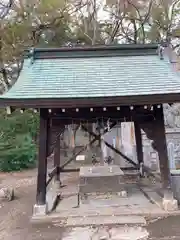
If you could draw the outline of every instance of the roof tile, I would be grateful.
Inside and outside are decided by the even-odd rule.
[[[147,55],[142,56],[133,56],[93,57],[71,58],[41,59],[36,59],[33,64],[29,59],[25,59],[23,68],[18,80],[10,90],[1,97],[9,99],[18,99],[51,98],[73,98],[113,96],[149,95],[154,94],[180,93],[180,77],[176,72],[172,70],[171,65],[165,60],[160,60],[158,55]]]

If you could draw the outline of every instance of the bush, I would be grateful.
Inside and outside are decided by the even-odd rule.
[[[36,163],[36,146],[32,141],[30,134],[25,134],[27,135],[18,135],[12,140],[14,141],[7,141],[3,143],[1,141],[0,146],[0,170],[3,171],[18,171],[24,169],[35,167]]]
[[[0,171],[18,171],[24,169],[35,167],[36,163],[37,150],[36,141],[35,142],[38,129],[38,116],[33,113],[28,112],[28,111],[22,114],[17,111],[11,115],[7,115],[3,112],[0,116]]]

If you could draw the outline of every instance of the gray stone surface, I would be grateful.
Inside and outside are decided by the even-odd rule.
[[[104,226],[121,225],[121,226],[126,225],[143,225],[143,227],[146,223],[146,221],[144,217],[140,216],[107,216],[109,217],[101,216],[83,216],[85,217],[68,218],[67,221],[67,226]]]
[[[149,235],[149,234],[146,229],[145,229],[141,227],[129,227],[125,226],[127,227],[117,228],[113,228],[109,231],[111,236],[110,240],[147,240]]]
[[[178,201],[180,204],[180,186],[179,188],[180,184],[180,170],[171,170],[171,184],[174,195],[174,196]]]
[[[80,168],[80,174],[79,172],[80,177],[101,177],[99,176],[104,177],[109,176],[107,177],[116,176],[124,176],[124,172],[122,171],[118,165],[97,165],[95,166],[84,166]]]
[[[58,218],[75,218],[76,220],[79,218],[87,217],[95,216],[93,217],[103,216],[104,218],[108,218],[113,216],[122,217],[129,215],[131,216],[138,215],[146,216],[152,215],[163,214],[166,212],[162,208],[157,205],[152,203],[144,194],[138,187],[133,185],[127,188],[128,193],[128,197],[120,197],[115,194],[101,194],[97,195],[96,193],[88,195],[88,202],[84,203],[77,207],[77,199],[78,199],[76,194],[72,195],[67,195],[62,193],[62,199],[59,203],[55,211]],[[64,187],[61,191],[65,191]],[[162,197],[160,201],[162,205]],[[82,220],[81,224],[85,222]],[[153,194],[153,190],[152,191]]]
[[[124,175],[123,171],[119,168],[119,166],[114,165],[106,166],[108,165],[104,166],[89,166],[81,167],[79,177],[80,177],[79,186],[79,191],[80,195],[84,195],[82,194],[97,192],[95,193],[110,192],[119,192],[124,190]]]
[[[112,227],[114,228],[106,227],[99,227],[92,228],[88,227],[84,228],[74,228],[66,234],[63,238],[63,240],[110,240],[147,240],[149,235],[149,234],[146,229],[145,229],[141,227],[132,227],[125,226],[121,227]]]
[[[63,236],[63,240],[91,240],[94,233],[95,233],[95,229],[89,228],[90,227],[86,227],[82,228],[80,227],[78,228],[73,228],[70,232],[66,233],[64,237]]]
[[[179,167],[180,165],[180,128],[166,128],[166,135],[167,147],[169,159],[169,164],[171,169],[174,169]],[[144,157],[145,165],[151,168],[156,171],[160,171],[159,168],[159,160],[157,151],[154,150],[151,145],[151,140],[148,139],[144,132],[142,132],[143,144]]]
[[[167,200],[168,199],[163,199],[162,205],[165,211],[174,211],[178,210],[178,204],[177,200],[173,199]]]
[[[33,217],[38,217],[45,216],[47,213],[47,205],[39,205],[35,204],[33,210]]]
[[[57,200],[59,196],[58,197],[58,193],[56,187],[57,187],[55,184],[55,186],[49,189],[46,196],[47,210],[47,212],[51,212],[54,208],[56,206]]]

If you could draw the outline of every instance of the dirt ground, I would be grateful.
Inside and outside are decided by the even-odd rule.
[[[36,227],[31,225],[29,220],[32,214],[32,207],[35,201],[36,187],[36,170],[26,171],[21,173],[7,174],[0,174],[0,186],[9,186],[15,188],[15,200],[11,202],[6,202],[0,203],[0,239],[7,240],[26,240],[24,239],[31,240],[41,239],[45,240],[47,239],[56,240],[60,240],[62,235],[63,229],[52,226],[46,224],[41,226],[41,228]]]
[[[6,187],[7,186],[13,187],[15,190],[15,200],[11,202],[6,202],[0,203],[0,240],[39,240],[62,240],[62,235],[65,229],[45,224],[40,227],[32,226],[29,221],[32,214],[32,207],[35,201],[36,185],[36,170],[25,171],[25,172],[9,174],[0,174],[0,186]],[[170,217],[153,222],[148,225],[147,229],[150,234],[149,239],[154,240],[169,240],[171,239],[180,240],[180,216],[175,217]]]

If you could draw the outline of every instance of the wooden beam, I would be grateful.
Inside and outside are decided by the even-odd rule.
[[[125,160],[134,166],[138,166],[138,164],[137,164],[128,157],[122,153],[122,152],[115,148],[110,144],[104,140],[103,140],[107,147],[108,147],[115,152],[125,159]]]
[[[94,142],[100,139],[100,135],[97,135],[95,134],[94,138],[91,142],[87,144],[83,147],[75,154],[73,154],[73,156],[65,163],[60,167],[62,169],[66,166],[72,161],[79,155],[87,149],[89,145],[91,146]],[[115,121],[114,123],[111,123],[110,128],[114,127],[116,125]],[[108,129],[105,129],[104,134],[109,131],[108,130]]]
[[[48,116],[48,114],[47,109],[40,109],[40,122],[39,141],[39,148],[38,167],[37,186],[37,190],[36,201],[37,205],[45,205],[46,203],[46,183],[47,165],[47,154],[48,148],[47,144],[48,134],[48,122],[49,120],[47,116]]]
[[[72,122],[77,123],[83,123],[83,124],[87,122],[95,122],[99,119],[101,121],[102,121],[102,117],[105,121],[109,119],[112,119],[118,122],[123,122],[124,120],[128,121],[132,121],[145,122],[150,120],[154,118],[153,117],[152,111],[146,109],[145,110],[143,106],[134,106],[132,111],[129,106],[122,106],[118,111],[118,107],[110,107],[102,108],[104,107],[84,108],[79,108],[77,112],[75,108],[67,109],[54,109],[52,113],[52,118],[56,120],[61,119],[62,122],[63,120],[65,124],[71,124]],[[103,110],[106,109],[106,111]]]
[[[49,185],[53,178],[53,176],[52,176],[50,177],[49,177],[46,183],[46,187]]]
[[[75,172],[79,172],[80,170],[80,168],[70,169],[62,169],[64,168],[60,169],[60,171],[66,173]]]
[[[1,107],[5,107],[9,106],[16,107],[37,108],[72,108],[72,106],[77,108],[84,107],[100,107],[98,106],[105,107],[111,106],[128,105],[134,105],[155,104],[162,104],[166,102],[171,103],[178,102],[180,101],[180,97],[179,93],[174,93],[170,94],[159,94],[143,95],[139,95],[137,94],[133,96],[124,96],[116,97],[118,96],[110,97],[88,97],[88,96],[82,100],[82,98],[72,98],[66,99],[68,98],[54,98],[48,99],[50,98],[38,99],[39,98],[33,99],[1,99],[0,104]]]
[[[160,108],[156,108],[155,111],[155,117],[156,119],[154,127],[154,133],[155,137],[154,141],[154,145],[158,153],[159,157],[160,166],[161,176],[162,186],[164,190],[164,195],[165,195],[169,194],[170,186],[170,172],[168,156],[166,141],[166,137],[165,130],[164,122],[163,107],[161,106]]]
[[[53,178],[55,175],[57,170],[55,166],[52,171],[49,173],[48,174],[49,178]]]
[[[91,142],[87,144],[83,147],[75,154],[66,162],[60,167],[62,169],[75,159],[75,158],[87,149],[89,145],[92,145],[96,140],[97,142],[97,138],[94,138]]]
[[[60,183],[60,134],[61,136],[60,132],[57,136],[56,143],[55,142],[54,157],[54,166],[56,169],[55,177],[55,181],[59,181]]]
[[[136,142],[136,147],[137,157],[139,165],[144,162],[143,159],[143,149],[142,138],[141,129],[139,124],[136,120],[134,123],[135,136]]]
[[[114,151],[122,157],[127,161],[133,165],[134,166],[138,166],[137,164],[125,155],[120,151],[112,146],[112,145],[105,141],[106,140],[101,139],[106,145],[108,147],[112,150]],[[94,133],[93,132],[88,130],[87,128],[82,125],[83,126],[81,126],[84,131],[86,131],[90,134],[96,138],[100,139],[101,137],[101,135],[98,135]],[[109,127],[112,128],[112,125]]]

